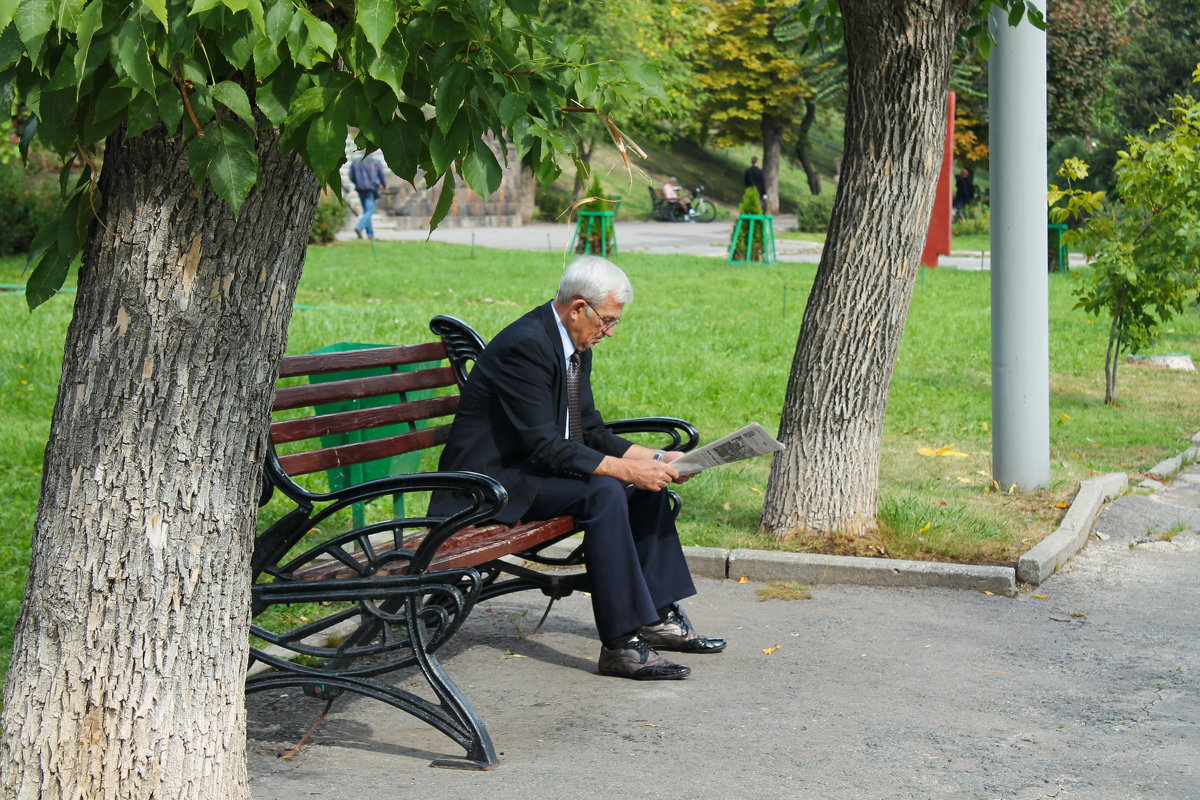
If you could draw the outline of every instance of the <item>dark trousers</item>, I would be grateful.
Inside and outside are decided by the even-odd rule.
[[[659,619],[658,609],[696,593],[677,534],[666,491],[652,492],[630,488],[614,478],[593,476],[582,479],[551,477],[544,480],[525,518],[541,519],[570,514],[585,533],[585,550],[593,610],[599,636],[603,642],[630,633]]]

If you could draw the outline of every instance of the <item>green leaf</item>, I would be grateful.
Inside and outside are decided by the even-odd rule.
[[[415,18],[405,26],[403,31],[408,53],[418,52],[427,41],[432,27],[432,20],[427,16],[422,15]]]
[[[401,99],[405,96],[402,86],[403,78],[409,55],[402,34],[398,33],[388,38],[379,52],[379,56],[371,61],[368,67],[368,71],[371,76],[384,83],[390,88],[397,99]]]
[[[361,28],[369,43],[379,52],[385,42],[397,27],[398,12],[395,0],[358,0],[356,14],[356,23]]]
[[[458,109],[462,106],[467,83],[471,76],[469,68],[460,63],[452,63],[446,70],[439,81],[436,98],[436,116],[438,125],[443,133],[449,130],[458,114]]]
[[[15,12],[19,4],[20,0],[0,0],[0,30],[6,28],[13,20]]]
[[[197,15],[201,13],[222,7],[222,0],[195,0],[189,12],[189,16]]]
[[[33,241],[26,267],[32,271],[26,285],[26,300],[31,311],[59,292],[72,266],[77,265],[92,214],[86,184],[73,191],[73,195],[63,207],[60,214],[41,228]]]
[[[469,134],[469,122],[466,115],[461,115],[455,121],[450,131],[443,136],[433,135],[428,142],[429,150],[435,172],[439,175],[445,172],[451,164],[459,159],[466,146]]]
[[[258,161],[252,136],[245,127],[238,123],[217,121],[207,127],[204,136],[194,136],[189,144],[189,156],[193,179],[199,187],[205,178],[209,180],[216,194],[227,202],[236,214],[258,179]]]
[[[316,45],[327,54],[331,56],[337,51],[337,35],[335,30],[327,23],[317,18],[306,11],[300,11],[309,37]]]
[[[518,14],[523,14],[536,17],[539,13],[539,7],[538,0],[506,0],[506,5]]]
[[[595,65],[588,65],[579,69],[579,75],[578,79],[581,97],[588,97],[596,88],[599,81],[599,68]]]
[[[155,96],[147,93],[138,93],[129,104],[128,111],[128,125],[124,135],[128,138],[133,138],[150,129],[158,122],[159,111]]]
[[[95,34],[100,28],[102,20],[101,15],[102,3],[94,2],[86,7],[80,16],[77,29],[77,44],[79,49],[75,57],[75,69],[77,77],[77,98],[82,87],[83,80],[103,56],[103,52],[96,52],[97,59],[90,59],[92,41]]]
[[[287,123],[288,127],[296,127],[312,116],[321,112],[334,101],[336,94],[336,89],[327,86],[309,87],[303,92],[291,103]]]
[[[4,69],[13,64],[24,55],[25,47],[14,25],[9,24],[0,34],[0,69]]]
[[[339,97],[325,107],[322,113],[313,117],[309,127],[306,141],[308,163],[320,180],[332,182],[333,173],[345,158],[347,130],[347,118],[343,99]]]
[[[41,49],[42,41],[52,25],[53,17],[51,4],[42,0],[23,0],[16,8],[12,21],[28,51],[31,57],[35,58]]]
[[[71,268],[80,262],[79,257],[71,258],[60,252],[58,245],[55,241],[48,249],[42,251],[36,261],[31,258],[27,266],[33,268],[26,285],[26,302],[31,311],[35,309],[55,295],[62,287]]]
[[[501,167],[492,150],[481,138],[477,138],[471,151],[463,158],[461,170],[464,178],[468,184],[475,192],[483,197],[490,197],[500,185],[503,175]]]
[[[119,64],[126,75],[135,85],[147,91],[153,92],[155,88],[152,65],[149,59],[149,46],[139,18],[135,16],[126,21],[116,39],[116,47]]]
[[[263,80],[270,76],[277,69],[281,63],[278,44],[272,43],[269,38],[264,37],[259,39],[255,44],[253,54],[255,77],[259,80]]]
[[[262,39],[254,30],[233,26],[225,31],[219,42],[220,50],[234,67],[241,71],[248,64],[253,55],[255,44]]]
[[[275,73],[271,79],[263,82],[255,91],[255,102],[259,109],[273,126],[279,126],[283,125],[288,116],[299,77],[299,73],[283,70]]]
[[[164,29],[169,28],[166,4],[166,0],[143,0],[143,5],[150,10],[162,25]],[[100,5],[100,3],[92,3],[92,5]]]
[[[298,10],[291,19],[286,38],[293,59],[296,63],[305,68],[310,68],[319,61],[318,46],[316,41],[309,33],[306,27],[306,17],[312,17],[306,11]]]
[[[170,83],[164,83],[157,93],[156,97],[158,109],[158,115],[167,130],[168,135],[174,136],[183,117],[184,109],[181,95],[177,87]]]
[[[287,0],[276,0],[267,11],[265,18],[267,36],[273,45],[278,46],[283,40],[290,28],[295,11],[294,6]]]
[[[262,4],[262,0],[246,0],[245,6],[253,21],[255,33],[261,34],[266,31],[265,18],[265,12]]]
[[[248,96],[241,86],[231,81],[222,81],[213,87],[213,96],[216,101],[230,110],[252,129],[256,127]]]
[[[397,118],[393,118],[386,124],[378,143],[390,170],[399,177],[411,183],[414,179],[418,165],[421,147],[422,129],[420,125]]]
[[[451,174],[446,174],[443,179],[442,189],[439,195],[438,200],[430,220],[429,226],[430,234],[434,231],[447,214],[452,204],[455,191],[455,182]]]
[[[499,113],[502,123],[508,128],[514,127],[524,114],[526,107],[526,100],[522,95],[516,94],[507,94],[500,100],[499,107]]]

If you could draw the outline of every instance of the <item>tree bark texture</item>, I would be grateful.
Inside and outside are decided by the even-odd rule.
[[[762,119],[761,130],[763,149],[763,164],[764,182],[768,198],[763,213],[769,215],[779,214],[779,177],[781,161],[784,127],[781,121],[769,115],[764,115]]]
[[[63,798],[246,798],[244,682],[250,597],[250,557],[269,408],[318,195],[318,182],[297,157],[281,155],[274,135],[260,140],[261,176],[238,216],[208,188],[198,192],[189,176],[185,144],[153,131],[128,141],[110,139],[101,180],[104,208],[86,247],[47,452],[29,573],[5,693],[0,785],[6,798],[48,800]]]
[[[942,158],[948,79],[955,37],[974,0],[924,1],[875,0],[841,4],[849,63],[849,92],[843,167],[826,244],[802,323],[782,413],[780,438],[787,448],[773,462],[762,517],[763,525],[779,539],[795,531],[863,533],[876,526],[881,439],[887,394],[908,311],[932,207],[936,177]]]
[[[811,161],[808,151],[808,136],[816,115],[816,101],[811,98],[804,98],[805,112],[799,128],[795,150],[795,155],[806,175],[809,190],[812,195],[819,195],[821,191],[821,178],[820,174]]]

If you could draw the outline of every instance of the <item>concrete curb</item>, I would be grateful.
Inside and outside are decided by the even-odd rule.
[[[1110,473],[1080,482],[1080,489],[1057,530],[1020,558],[1016,568],[1009,567],[768,551],[690,547],[683,548],[693,575],[717,579],[745,577],[755,581],[786,581],[810,584],[836,583],[894,587],[968,589],[1015,597],[1018,582],[1037,586],[1083,548],[1104,502],[1126,491],[1130,482],[1125,473]],[[1200,448],[1191,448],[1181,456],[1169,459],[1178,471],[1180,461],[1194,460]]]
[[[1105,501],[1120,494],[1128,487],[1128,476],[1123,473],[1111,473],[1082,481],[1080,489],[1057,530],[1020,558],[1016,571],[1016,577],[1025,584],[1039,585],[1078,552],[1085,544],[1098,514]]]
[[[1016,596],[1015,571],[1010,567],[1002,567],[878,558],[870,558],[804,553],[793,553],[747,550],[732,550],[729,555],[729,577],[744,577],[757,581],[791,581],[814,585],[838,583],[893,587],[970,589],[1008,596]]]

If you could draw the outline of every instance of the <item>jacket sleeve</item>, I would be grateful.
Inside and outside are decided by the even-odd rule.
[[[484,367],[493,373],[494,400],[498,406],[497,410],[514,430],[521,452],[521,458],[537,471],[549,474],[576,475],[592,474],[605,455],[620,455],[630,444],[607,432],[591,398],[590,388],[581,392],[586,445],[566,439],[559,423],[562,398],[563,370],[556,364],[555,353],[539,340],[525,340],[497,351]]]

